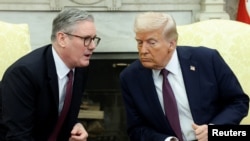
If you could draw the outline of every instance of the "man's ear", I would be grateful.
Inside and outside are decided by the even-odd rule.
[[[58,43],[61,47],[65,47],[66,41],[66,36],[63,32],[59,32],[56,34],[56,38]]]
[[[177,44],[176,40],[172,40],[168,43],[170,43],[170,49],[173,50],[175,49]]]

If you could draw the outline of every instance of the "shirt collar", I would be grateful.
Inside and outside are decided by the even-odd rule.
[[[177,75],[178,74],[179,62],[176,49],[175,49],[171,58],[169,62],[165,68],[166,69],[173,74]]]
[[[55,63],[57,75],[58,75],[59,79],[61,79],[67,75],[67,74],[70,70],[62,60],[57,53],[54,48],[55,47],[52,47],[52,51]]]
[[[165,69],[172,73],[172,74],[176,75],[178,74],[178,70],[180,65],[179,66],[179,62],[176,49],[175,49],[171,58],[169,62],[165,67]],[[153,75],[154,77],[158,77],[160,74],[160,70],[157,70],[153,69]]]

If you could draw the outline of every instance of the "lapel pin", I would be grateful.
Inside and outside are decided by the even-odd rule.
[[[195,66],[190,66],[190,70],[195,71]]]

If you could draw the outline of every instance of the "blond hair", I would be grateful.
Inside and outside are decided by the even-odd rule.
[[[134,31],[135,33],[140,32],[145,32],[154,30],[158,29],[163,28],[163,35],[167,36],[165,37],[167,38],[176,39],[177,41],[178,36],[175,20],[174,21],[173,17],[165,13],[155,12],[146,12],[138,15],[137,16],[134,23]]]

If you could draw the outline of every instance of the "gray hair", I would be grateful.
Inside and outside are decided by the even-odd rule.
[[[163,36],[164,34],[166,38],[176,39],[177,41],[178,37],[178,33],[177,32],[175,20],[174,21],[173,17],[167,14],[158,12],[146,12],[138,15],[137,16],[134,23],[134,31],[135,33],[140,32],[145,32],[155,30],[160,28],[164,28],[163,32]]]
[[[86,11],[85,11],[78,9],[64,9],[57,15],[53,21],[52,26],[51,42],[52,41],[54,41],[56,37],[56,33],[59,31],[61,31],[65,32],[70,33],[74,30],[74,26],[77,22],[81,21],[85,21],[85,20],[94,22],[94,17]]]

